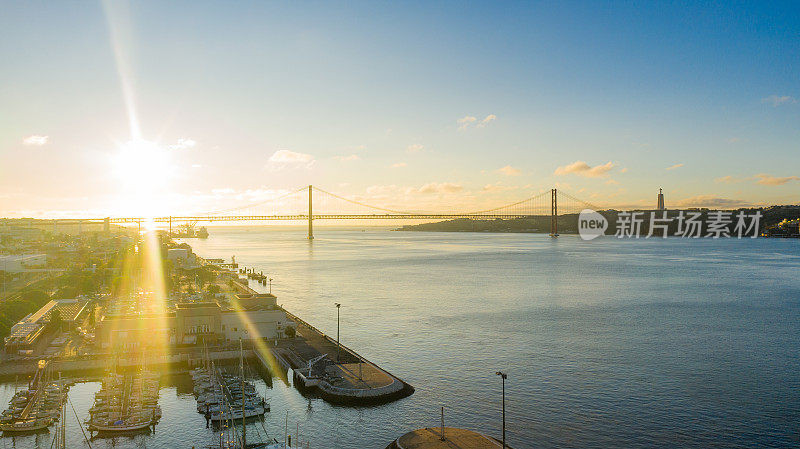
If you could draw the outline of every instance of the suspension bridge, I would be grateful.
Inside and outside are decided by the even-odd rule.
[[[278,197],[214,212],[148,218],[144,217],[66,218],[38,219],[40,224],[52,224],[54,230],[61,225],[81,225],[103,224],[106,231],[111,224],[123,225],[130,224],[155,223],[168,226],[170,233],[174,224],[191,223],[282,221],[306,221],[308,229],[307,239],[314,239],[313,225],[315,220],[437,220],[468,219],[485,220],[496,219],[549,218],[551,235],[558,236],[558,215],[575,214],[586,208],[599,209],[594,205],[554,188],[519,201],[493,208],[480,210],[420,211],[399,210],[367,204],[356,198],[348,198],[308,185]]]

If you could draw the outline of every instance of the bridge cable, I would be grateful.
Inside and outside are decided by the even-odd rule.
[[[207,216],[218,215],[231,212],[250,208],[277,201],[296,194],[309,188],[306,186],[290,192],[278,197],[269,199],[262,201],[232,208],[228,209],[211,212],[204,214]]]

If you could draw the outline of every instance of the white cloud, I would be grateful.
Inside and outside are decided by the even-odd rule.
[[[621,184],[617,181],[613,179],[610,179],[606,181],[605,184],[610,185],[617,185]]]
[[[724,183],[728,184],[735,183],[743,181],[742,180],[733,176],[729,175],[718,178],[717,177],[714,181],[717,183]]]
[[[683,163],[679,163],[665,168],[665,170],[673,170],[684,166],[684,164]]]
[[[506,176],[518,176],[522,173],[521,170],[520,170],[509,165],[507,165],[497,170],[500,173]]]
[[[368,195],[382,197],[385,195],[395,192],[399,189],[397,185],[375,185],[367,187],[366,191]]]
[[[349,154],[351,155],[341,156],[335,156],[334,158],[342,162],[360,160],[360,157],[356,154]]]
[[[740,142],[741,139],[738,137],[733,137],[729,139],[728,138],[727,142],[732,144],[735,143]]]
[[[169,149],[174,150],[180,150],[192,148],[196,146],[196,141],[186,138],[179,138],[176,143],[168,146]]]
[[[770,104],[774,107],[784,104],[792,104],[797,103],[797,99],[793,97],[789,96],[784,96],[772,95],[762,99],[760,102]]]
[[[489,114],[476,126],[481,128],[486,126],[491,122],[496,120],[497,116],[493,114]]]
[[[748,207],[752,205],[752,204],[746,201],[738,199],[732,199],[716,197],[712,195],[699,195],[691,197],[678,201],[676,204],[681,207],[693,207],[698,208],[702,207],[711,208],[729,208]]]
[[[410,152],[414,153],[422,151],[424,148],[424,146],[420,144],[412,144],[407,147],[407,151]]]
[[[465,116],[465,117],[458,119],[457,122],[459,125],[458,129],[463,130],[467,129],[469,126],[477,121],[477,118],[473,116]]]
[[[472,116],[466,116],[461,118],[457,120],[459,130],[465,130],[469,128],[473,125],[478,128],[482,128],[486,126],[491,122],[496,120],[497,116],[493,114],[489,114],[483,119],[479,121],[476,117]]]
[[[796,181],[800,180],[800,177],[796,176],[777,177],[764,173],[755,175],[758,184],[765,185],[769,185],[773,186],[786,184],[791,181]]]
[[[268,167],[275,169],[292,168],[301,168],[299,167],[309,168],[314,164],[315,160],[312,155],[303,153],[295,152],[288,150],[277,150],[269,159]]]
[[[23,139],[23,144],[29,146],[43,146],[48,142],[49,136],[37,135],[32,135]]]
[[[191,167],[194,168],[202,168],[202,165],[200,164],[192,164]]]
[[[424,185],[418,189],[419,193],[427,194],[436,193],[455,193],[459,192],[463,190],[463,186],[454,183],[446,182],[440,183],[433,182]]]
[[[482,192],[491,193],[496,193],[503,192],[511,190],[515,190],[519,187],[506,186],[499,182],[492,184],[491,183],[484,186],[481,190]]]
[[[582,161],[578,161],[565,166],[557,167],[554,173],[556,175],[561,176],[569,174],[574,174],[585,177],[594,178],[607,176],[609,171],[611,171],[615,165],[611,162],[602,165],[598,165],[593,167]]]
[[[406,167],[407,165],[407,163],[403,162],[397,162],[399,163],[392,164],[391,167],[394,168],[399,168]]]

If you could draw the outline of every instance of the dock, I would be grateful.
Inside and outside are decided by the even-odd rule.
[[[296,323],[296,338],[279,341],[271,350],[276,360],[286,369],[292,369],[294,385],[302,392],[315,392],[328,402],[339,404],[362,405],[390,402],[413,394],[414,388],[409,384],[361,356],[351,349],[343,345],[337,345],[336,341],[305,321],[287,311],[287,317]]]

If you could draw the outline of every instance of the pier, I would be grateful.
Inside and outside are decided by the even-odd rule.
[[[402,380],[359,355],[348,347],[341,345],[315,327],[287,311],[288,318],[296,323],[296,337],[292,339],[284,339],[271,349],[276,360],[286,369],[292,369],[294,385],[302,392],[315,392],[328,402],[340,404],[360,405],[390,402],[413,394],[414,388]]]

